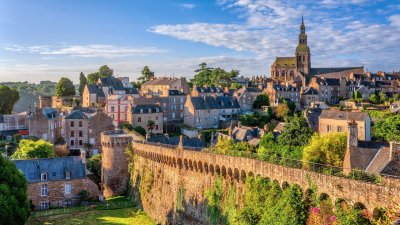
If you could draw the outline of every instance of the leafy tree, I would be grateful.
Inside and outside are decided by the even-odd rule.
[[[98,183],[100,183],[101,179],[101,173],[102,155],[100,154],[98,154],[93,156],[87,160],[87,164],[88,170],[92,172],[94,176],[95,181]]]
[[[242,88],[242,85],[238,83],[232,83],[230,86],[231,89],[238,89]]]
[[[132,125],[129,123],[125,123],[119,126],[122,127],[120,128],[126,129],[130,131],[132,131],[134,129]]]
[[[0,85],[0,114],[11,114],[15,103],[19,100],[19,92],[16,90],[12,89],[7,86]]]
[[[65,77],[62,77],[57,84],[56,88],[55,89],[55,95],[59,97],[64,96],[71,96],[75,95],[75,88],[71,80]]]
[[[80,79],[79,92],[80,96],[82,96],[84,89],[87,83],[87,80],[84,74],[81,72],[80,75],[79,81]]]
[[[211,81],[212,73],[213,68],[208,67],[206,63],[204,62],[200,64],[199,65],[200,69],[195,70],[195,74],[196,73],[193,79],[193,83],[196,85],[200,86],[207,85],[212,85]]]
[[[140,85],[154,78],[155,77],[154,72],[150,70],[148,66],[146,66],[142,69],[141,73],[142,75],[138,78],[138,82]]]
[[[240,122],[245,126],[257,126],[262,128],[266,124],[270,121],[272,116],[271,114],[263,115],[257,112],[253,114],[249,114],[241,115],[240,118]]]
[[[261,109],[262,106],[269,106],[270,104],[268,95],[264,93],[263,93],[259,95],[258,95],[255,100],[253,104],[253,108],[257,109]]]
[[[99,73],[99,77],[103,78],[104,77],[112,77],[113,75],[113,69],[109,68],[107,65],[104,65],[100,67],[98,73]]]
[[[393,115],[377,121],[372,128],[372,136],[379,139],[387,141],[400,141],[400,115]]]
[[[53,145],[50,143],[43,140],[36,140],[38,141],[30,140],[21,140],[19,143],[19,147],[11,157],[13,159],[26,159],[47,158],[51,158],[56,157],[55,151],[53,149]]]
[[[305,163],[306,168],[309,165],[305,162],[310,162],[324,164],[341,167],[343,164],[344,157],[346,149],[347,141],[347,135],[344,133],[333,133],[322,136],[317,133],[312,136],[311,140],[308,145],[304,147],[303,154],[303,160]]]
[[[358,91],[354,91],[353,94],[353,99],[357,102],[361,102],[362,100],[362,96],[360,92]]]
[[[218,178],[214,180],[213,186],[211,190],[207,190],[205,194],[207,199],[208,207],[208,214],[210,218],[210,221],[212,225],[218,225],[221,223],[222,217],[222,210],[223,190],[223,184],[222,179],[223,178],[219,177]]]
[[[281,225],[306,224],[306,211],[303,200],[303,195],[301,189],[298,185],[292,185],[283,190],[282,196],[279,200],[278,204],[275,207],[277,212],[278,212],[273,224]]]
[[[100,77],[99,73],[97,72],[93,73],[88,74],[87,79],[88,84],[95,84]]]
[[[299,146],[303,146],[307,144],[309,140],[313,133],[312,129],[308,127],[308,123],[304,117],[295,115],[294,117],[290,118],[290,122],[285,126],[283,132],[279,136],[277,142],[282,145]]]
[[[134,128],[132,129],[134,130],[140,134],[144,136],[146,135],[146,131],[143,127],[139,126],[137,126]]]
[[[0,220],[0,224],[7,224],[24,225],[26,222],[30,214],[30,205],[28,199],[27,188],[27,184],[24,175],[16,168],[15,164],[0,155]]]
[[[275,110],[275,114],[278,118],[282,119],[286,117],[290,114],[290,112],[289,108],[287,104],[278,104],[278,105]]]
[[[195,75],[193,79],[193,83],[199,86],[207,85],[214,86],[230,87],[232,83],[232,79],[236,78],[239,74],[239,70],[232,70],[228,72],[223,69],[219,68],[214,68],[208,67],[206,63],[202,62],[204,63],[199,64],[199,69],[195,70]]]
[[[379,96],[375,94],[371,94],[369,97],[369,100],[374,104],[379,104],[380,102]]]

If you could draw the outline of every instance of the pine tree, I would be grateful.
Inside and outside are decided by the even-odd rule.
[[[80,96],[82,96],[84,89],[87,83],[87,80],[84,74],[83,73],[82,71],[80,74],[79,82],[80,80],[79,91]]]

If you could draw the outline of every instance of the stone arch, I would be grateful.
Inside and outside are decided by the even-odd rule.
[[[198,169],[197,162],[195,161],[193,161],[194,172],[195,170],[197,173]]]
[[[354,209],[359,210],[363,210],[367,209],[367,208],[364,204],[360,202],[356,202],[353,206]]]
[[[286,181],[285,180],[282,184],[282,189],[285,189],[289,187],[290,186],[288,182]]]
[[[225,166],[222,166],[221,171],[222,176],[225,178],[226,178],[227,171],[226,170]]]
[[[210,172],[213,176],[214,174],[215,170],[214,172],[214,168],[213,164],[210,164]]]
[[[240,179],[241,181],[245,181],[246,179],[246,172],[243,170],[241,170],[240,175]]]
[[[187,171],[189,167],[188,165],[188,161],[185,157],[184,162],[184,166]]]
[[[220,166],[217,164],[215,167],[215,173],[218,175],[222,174],[221,173]]]
[[[338,198],[337,200],[336,198],[335,205],[336,206],[343,208],[348,206],[348,204],[346,200],[342,198]]]
[[[203,166],[201,161],[198,161],[197,166],[198,166],[198,170],[201,174],[203,171]]]
[[[319,197],[320,202],[321,201],[330,200],[330,196],[326,193],[321,193]]]
[[[233,176],[233,173],[231,168],[228,168],[228,175],[232,180]]]
[[[233,176],[236,181],[239,181],[240,173],[239,175],[239,170],[236,168],[235,167]]]
[[[189,168],[192,172],[193,170],[193,163],[191,159],[189,161]]]
[[[252,171],[251,170],[248,174],[249,177],[254,177],[254,175]]]
[[[177,164],[180,170],[181,168],[182,170],[183,164],[182,165],[182,160],[180,157],[179,159],[178,157]]]
[[[177,165],[176,159],[174,156],[172,159],[173,167],[176,167]]]
[[[207,163],[204,163],[204,170],[207,175],[209,171],[208,164]]]

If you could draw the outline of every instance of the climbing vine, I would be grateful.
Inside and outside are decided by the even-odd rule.
[[[184,201],[185,191],[184,187],[180,186],[177,193],[176,206],[176,211],[183,211],[184,209]]]
[[[212,225],[217,225],[221,223],[222,219],[222,210],[223,190],[223,182],[222,177],[218,176],[214,181],[214,183],[211,189],[206,191],[206,196],[208,204],[208,214]]]

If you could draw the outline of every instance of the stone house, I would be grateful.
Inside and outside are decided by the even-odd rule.
[[[306,107],[310,107],[313,102],[315,102],[319,101],[318,93],[315,89],[311,87],[306,87],[308,88],[301,88],[300,95],[300,102],[302,106]]]
[[[189,92],[189,86],[187,85],[186,78],[182,77],[183,78],[165,77],[159,77],[161,78],[156,78],[152,80],[148,81],[141,85],[141,95],[144,96],[161,96],[161,97],[170,95],[169,94],[169,90],[177,90],[186,94]]]
[[[335,79],[337,78],[323,78],[313,77],[310,82],[309,87],[313,88],[318,92],[319,96],[319,101],[327,102],[328,103],[335,104],[339,102],[339,100],[346,97],[346,82],[345,78]]]
[[[105,99],[105,96],[103,91],[100,87],[95,84],[87,84],[84,89],[82,95],[82,106],[87,107],[94,107],[99,104],[102,105]]]
[[[123,123],[127,123],[128,121],[128,111],[129,105],[132,105],[134,100],[133,101],[133,96],[129,95],[121,96],[123,95],[109,95],[106,100],[105,103],[105,109],[104,107],[105,112],[109,117],[113,119],[113,123],[115,127]]]
[[[64,117],[63,124],[63,136],[70,150],[74,151],[84,148],[98,149],[101,150],[101,132],[105,130],[111,130],[115,128],[113,124],[113,120],[109,117],[101,110],[99,109],[81,108],[81,109],[73,111]]]
[[[208,86],[201,86],[193,85],[192,91],[190,95],[193,97],[199,97],[212,96],[216,97],[217,96],[224,96],[224,89],[220,87]]]
[[[384,142],[377,142],[365,141],[359,140],[359,130],[358,132],[359,124],[355,121],[349,121],[347,127],[348,125],[347,146],[345,156],[343,164],[343,171],[345,175],[349,175],[352,170],[359,170],[371,173],[389,175],[396,176],[400,176],[400,144],[396,142],[392,142],[388,143]]]
[[[184,123],[185,125],[199,129],[218,128],[221,122],[225,122],[230,120],[236,118],[240,111],[240,105],[235,97],[223,96],[214,97],[208,96],[203,97],[188,97],[185,104],[184,117]]]
[[[345,133],[349,132],[348,129],[348,121],[355,121],[358,125],[358,140],[369,141],[371,140],[371,120],[370,116],[366,113],[358,112],[340,111],[328,110],[323,110],[319,117],[319,121],[318,130],[321,135],[332,133],[342,132]]]
[[[161,107],[158,105],[152,104],[154,105],[137,105],[133,107],[130,108],[130,112],[128,115],[128,120],[130,124],[134,127],[140,126],[143,127],[149,134],[149,132],[158,134],[158,133],[162,134],[163,132],[163,113]],[[149,121],[153,121],[154,122],[154,126],[151,132],[148,126]]]
[[[300,103],[300,89],[297,87],[287,84],[288,85],[283,85],[272,82],[268,82],[265,91],[268,96],[269,96],[270,104],[272,106],[277,106],[280,102],[281,98],[290,100],[291,101],[295,103]]]
[[[86,160],[85,156],[69,156],[65,157],[23,160],[15,160],[13,161],[18,169],[24,174],[28,184],[28,197],[35,210],[45,210],[50,208],[74,206],[79,204],[82,200],[80,195],[81,191],[88,191],[90,197],[88,198],[97,199],[100,193],[96,184],[91,180],[86,177]]]
[[[29,112],[27,117],[28,123],[29,135],[38,138],[42,139],[54,144],[61,136],[62,124],[62,117],[56,109],[47,107],[45,108],[36,108],[32,111]]]
[[[234,95],[237,99],[242,111],[252,111],[253,109],[253,104],[257,97],[259,95],[263,92],[262,91],[260,88],[254,87],[242,87],[242,88],[235,92]]]

